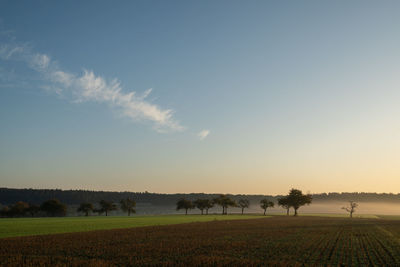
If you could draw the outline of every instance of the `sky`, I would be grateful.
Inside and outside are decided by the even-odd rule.
[[[400,1],[126,1],[0,1],[0,187],[25,188],[49,188],[172,193],[183,193],[284,194],[294,187],[312,193],[329,192],[400,192],[400,15]]]

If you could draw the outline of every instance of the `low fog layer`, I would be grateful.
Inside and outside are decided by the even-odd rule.
[[[358,215],[400,215],[400,204],[393,203],[373,202],[357,202],[359,205],[354,214],[355,218]],[[299,214],[321,213],[338,214],[347,214],[347,212],[341,208],[349,204],[346,202],[315,202],[308,206],[304,206],[299,209]],[[176,210],[176,206],[169,205],[161,206],[143,203],[137,203],[136,210],[136,215],[149,215],[172,214],[184,214],[184,210],[178,211]],[[243,213],[258,213],[262,214],[263,210],[259,206],[254,203],[250,207],[245,209]],[[278,206],[267,209],[267,214],[285,214],[286,210]],[[72,205],[68,207],[68,216],[83,215],[75,213],[77,206]],[[209,210],[209,214],[218,214],[222,212],[222,208],[219,206],[215,206]],[[228,208],[228,213],[241,213],[241,208]],[[112,215],[127,215],[120,210],[109,213]],[[199,209],[194,209],[187,212],[190,214],[200,214]],[[289,213],[293,214],[293,209],[291,209]]]
[[[375,202],[357,202],[359,205],[356,210],[355,214],[363,214],[384,215],[400,215],[400,204],[393,203]],[[308,206],[301,207],[299,211],[305,213],[348,213],[342,209],[343,206],[347,206],[349,202],[315,202]]]

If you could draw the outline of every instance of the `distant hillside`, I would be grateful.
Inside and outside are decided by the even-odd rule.
[[[56,198],[65,204],[74,205],[86,202],[96,203],[103,199],[109,201],[118,202],[124,198],[131,198],[135,199],[137,203],[146,203],[154,205],[165,206],[175,205],[176,201],[183,197],[193,200],[200,198],[213,198],[219,195],[217,194],[192,193],[188,194],[164,194],[144,192],[118,192],[100,191],[78,190],[43,189],[24,189],[0,188],[0,204],[6,205],[14,203],[18,201],[23,201],[34,204],[39,204],[48,199]],[[314,202],[329,201],[348,201],[350,200],[362,202],[387,202],[400,203],[400,194],[356,193],[333,193],[313,194]],[[228,195],[233,199],[237,200],[244,197],[250,200],[251,203],[258,203],[260,199],[265,197],[275,200],[281,196],[261,195]]]

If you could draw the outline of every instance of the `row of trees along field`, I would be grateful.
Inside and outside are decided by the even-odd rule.
[[[0,210],[0,217],[22,217],[29,216],[33,217],[40,216],[57,216],[61,217],[66,215],[67,211],[67,206],[56,199],[52,199],[50,200],[44,201],[41,205],[31,204],[21,201],[16,202],[15,204],[11,205],[5,207]],[[86,203],[81,203],[76,212],[84,213],[86,217],[92,212],[98,213],[99,215],[104,214],[107,216],[110,211],[117,210],[118,206],[112,202],[103,200],[99,201],[99,208],[95,208],[95,207],[92,203],[84,202]],[[125,212],[129,215],[136,212],[135,208],[137,203],[133,200],[128,198],[120,201],[120,206],[121,210]]]
[[[0,217],[49,216],[65,216],[67,211],[67,206],[56,199],[52,199],[43,202],[41,205],[31,204],[21,201],[16,202],[15,204],[4,207],[0,211]],[[209,209],[217,205],[222,207],[222,214],[226,215],[229,207],[236,207],[241,208],[242,215],[245,209],[250,207],[250,202],[247,198],[242,198],[236,201],[225,195],[221,195],[212,199],[199,199],[192,201],[182,197],[176,204],[176,210],[184,210],[187,216],[188,210],[198,208],[202,214],[208,214]],[[294,210],[294,216],[298,216],[298,209],[302,206],[311,204],[313,197],[309,194],[303,194],[301,190],[295,189],[291,189],[288,195],[278,198],[277,204],[285,209],[288,215],[291,208]],[[91,202],[84,202],[79,205],[76,212],[83,213],[86,217],[91,213],[105,214],[107,217],[109,212],[119,209],[117,205],[111,201],[101,200],[97,209]],[[121,210],[129,215],[130,217],[131,213],[136,213],[136,201],[130,198],[126,198],[119,202]],[[268,208],[274,207],[275,203],[267,198],[262,198],[259,203],[262,210],[263,209],[265,215]],[[350,207],[342,207],[349,213],[351,218],[357,206],[357,203],[350,201]]]
[[[239,199],[237,202],[232,199],[226,195],[221,195],[213,199],[198,199],[194,201],[182,198],[176,203],[176,210],[185,210],[185,214],[188,215],[188,210],[198,208],[201,212],[201,214],[208,214],[208,210],[216,205],[221,206],[222,208],[222,214],[227,214],[228,207],[237,207],[241,208],[242,215],[245,208],[249,208],[250,204],[249,200],[245,198]],[[292,189],[287,196],[284,196],[278,199],[278,205],[281,206],[287,210],[287,215],[289,215],[290,208],[294,208],[294,216],[297,216],[298,210],[301,206],[308,205],[312,202],[312,196],[309,194],[303,194],[301,190],[296,189]],[[274,202],[266,198],[260,200],[260,206],[264,211],[264,216],[268,208],[276,206]]]
[[[1,209],[0,214],[3,217],[20,217],[29,216],[33,217],[38,216],[65,216],[67,211],[67,206],[56,199],[52,199],[50,200],[44,201],[41,205],[31,204],[21,201],[19,201],[12,205],[6,206]]]

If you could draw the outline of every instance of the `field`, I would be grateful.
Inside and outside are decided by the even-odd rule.
[[[384,219],[325,217],[308,216],[298,217],[274,216],[274,217],[249,220],[222,220],[161,226],[154,226],[122,229],[24,237],[2,238],[0,244],[0,262],[7,266],[55,266],[59,265],[80,266],[95,266],[164,265],[169,266],[182,265],[223,265],[227,266],[236,265],[256,266],[263,265],[286,266],[311,266],[315,265],[336,266],[400,266],[400,220],[392,219]]]
[[[226,216],[218,215],[209,215],[205,216],[197,215],[164,215],[160,216],[119,216],[121,217],[113,216],[65,217],[61,218],[4,218],[0,219],[0,238],[7,237],[23,236],[49,234],[92,231],[93,230],[98,230],[126,228],[146,226],[165,225],[181,223],[198,222],[203,222],[217,220],[228,220],[243,219],[260,218],[260,215],[230,215]]]

